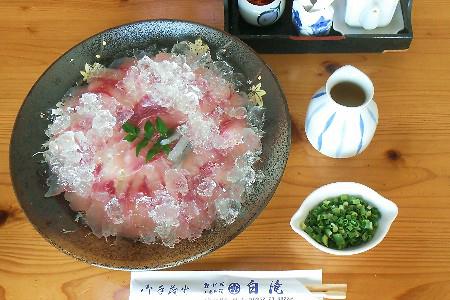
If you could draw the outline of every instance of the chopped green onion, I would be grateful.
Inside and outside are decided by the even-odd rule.
[[[340,234],[333,234],[333,239],[336,244],[336,245],[338,249],[344,249],[346,245],[346,243],[342,235]]]
[[[373,229],[373,225],[371,221],[367,220],[364,220],[364,229]]]
[[[381,216],[377,208],[370,205],[360,197],[356,196],[343,195],[327,199],[311,210],[303,223],[299,226],[317,242],[327,247],[335,249],[344,249],[348,247],[356,246],[366,242],[372,239],[378,226],[378,222]]]
[[[327,235],[323,235],[321,240],[324,245],[327,246],[328,246],[328,236]]]

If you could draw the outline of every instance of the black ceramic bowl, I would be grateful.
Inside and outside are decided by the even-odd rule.
[[[249,47],[239,40],[221,31],[200,24],[173,20],[154,20],[134,23],[107,30],[82,42],[67,52],[48,68],[31,89],[20,110],[15,123],[10,146],[10,164],[12,180],[17,197],[28,218],[38,231],[53,245],[64,252],[78,259],[91,264],[104,267],[129,270],[167,268],[194,260],[222,246],[234,238],[248,226],[267,205],[276,189],[285,168],[290,147],[290,122],[286,100],[276,79],[269,68],[265,64]],[[89,229],[74,221],[75,215],[62,196],[43,198],[47,188],[39,155],[33,156],[47,139],[44,132],[49,122],[39,114],[52,108],[81,77],[80,72],[86,63],[100,62],[107,65],[117,58],[129,55],[136,49],[145,49],[154,44],[160,47],[170,47],[178,41],[187,40],[192,41],[199,37],[208,44],[213,53],[226,45],[229,56],[227,61],[251,80],[260,73],[262,85],[267,93],[265,97],[266,119],[264,130],[262,159],[257,168],[265,173],[265,181],[255,185],[251,193],[247,194],[245,203],[240,214],[235,222],[227,227],[217,224],[194,242],[184,240],[171,249],[157,244],[149,245],[125,239],[110,240],[100,239],[91,234]],[[97,54],[101,55],[100,59],[96,59]]]

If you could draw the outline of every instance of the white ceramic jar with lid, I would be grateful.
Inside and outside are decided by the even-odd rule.
[[[346,0],[345,19],[345,23],[350,26],[357,27],[362,27],[367,30],[371,30],[380,27],[384,27],[390,24],[398,4],[400,0]]]

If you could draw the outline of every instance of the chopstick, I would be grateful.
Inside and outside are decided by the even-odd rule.
[[[346,299],[347,285],[347,284],[310,284],[305,286],[314,296],[318,297],[322,297],[325,299],[331,299],[335,300]]]

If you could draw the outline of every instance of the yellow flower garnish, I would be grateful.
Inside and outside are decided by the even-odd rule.
[[[80,71],[80,73],[83,77],[83,81],[87,81],[91,78],[99,75],[99,73],[101,73],[105,67],[99,63],[94,63],[92,66],[86,63],[85,66],[85,71]]]
[[[203,42],[201,39],[197,39],[196,41],[195,39],[195,43],[189,42],[189,46],[192,53],[199,55],[202,55],[209,51],[210,50],[208,45],[204,43]]]
[[[261,88],[261,83],[259,83],[255,86],[254,84],[251,88],[249,93],[248,94],[249,99],[257,105],[261,107],[263,107],[263,96],[266,95],[266,91],[262,89]]]

